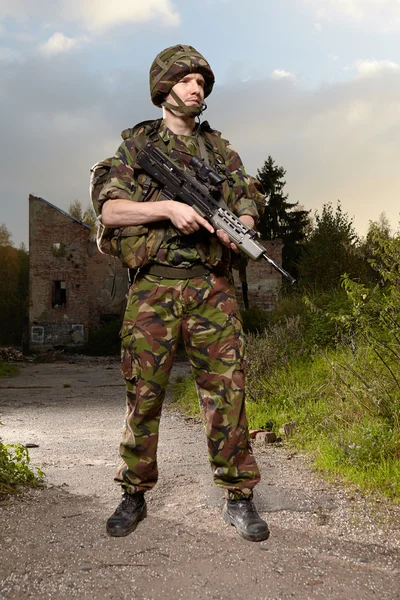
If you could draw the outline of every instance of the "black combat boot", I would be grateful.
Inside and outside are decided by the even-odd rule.
[[[139,522],[147,516],[147,507],[143,492],[137,492],[133,494],[129,494],[125,492],[119,505],[113,514],[108,518],[106,527],[108,535],[116,537],[126,536],[135,530]]]
[[[236,500],[227,499],[223,512],[223,518],[225,522],[234,526],[240,535],[247,540],[257,542],[265,540],[269,537],[269,531],[267,523],[260,518],[254,505],[252,499],[246,498],[241,498]]]

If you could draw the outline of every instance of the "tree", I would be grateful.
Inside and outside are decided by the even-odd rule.
[[[343,212],[339,200],[335,211],[330,203],[323,206],[321,215],[315,213],[316,224],[307,241],[304,245],[304,251],[298,265],[298,270],[301,283],[306,286],[326,291],[340,286],[342,276],[346,274],[359,281],[365,279],[368,266],[360,251],[359,240],[352,223],[347,214]]]
[[[383,211],[379,216],[377,221],[369,220],[369,227],[366,236],[362,241],[363,250],[367,258],[370,258],[374,255],[375,251],[379,245],[376,240],[386,239],[387,240],[391,238],[391,228],[390,223],[385,213]]]
[[[371,266],[372,262],[380,259],[375,257],[380,255],[379,251],[383,240],[387,241],[391,239],[391,228],[390,223],[385,213],[382,212],[377,221],[370,221],[368,231],[365,238],[360,243],[360,251],[365,260],[370,266],[367,275],[367,282],[376,283],[380,281],[379,270]]]
[[[93,242],[96,238],[97,224],[96,219],[96,215],[92,206],[89,205],[86,209],[83,215],[83,222],[90,226],[91,229],[90,238]]]
[[[96,216],[93,207],[89,204],[84,211],[80,201],[77,199],[70,203],[69,210],[69,214],[80,221],[90,226],[91,229],[90,238],[93,241],[96,237],[96,228],[97,230],[96,221]]]
[[[11,235],[6,226],[3,222],[1,225],[0,223],[0,246],[13,246],[13,243],[11,239]]]
[[[1,283],[0,290],[0,344],[21,344],[25,325],[27,320],[28,304],[29,274],[29,259],[28,254],[23,245],[18,249],[14,248],[10,233],[4,223],[0,227],[0,279]]]
[[[305,210],[296,202],[291,204],[288,200],[288,195],[283,192],[286,183],[284,179],[286,172],[284,168],[277,166],[270,155],[262,168],[257,174],[267,197],[267,201],[259,223],[259,229],[262,238],[268,240],[281,239],[284,245],[282,255],[284,268],[296,275],[296,266],[301,253],[301,244],[304,240],[310,224],[310,211]]]
[[[76,219],[82,222],[83,220],[83,211],[82,204],[79,199],[75,199],[74,201],[70,203],[69,208],[69,214]]]

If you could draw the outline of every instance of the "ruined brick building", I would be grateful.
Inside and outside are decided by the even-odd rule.
[[[127,289],[127,272],[112,258],[99,253],[95,242],[90,241],[90,227],[45,200],[31,195],[29,199],[29,256],[30,264],[29,287],[29,317],[30,349],[35,350],[43,350],[54,347],[79,345],[88,340],[89,330],[116,315],[122,315],[124,300]]]
[[[100,253],[95,242],[90,241],[90,227],[43,199],[29,195],[29,256],[30,264],[29,287],[29,344],[32,351],[45,350],[56,347],[77,346],[88,340],[90,330],[118,315],[122,317],[127,289],[127,270],[121,267],[119,261]],[[278,292],[281,282],[281,275],[263,260],[257,263],[250,261],[247,270],[250,305],[256,305],[269,310],[276,306]],[[281,242],[264,242],[270,258],[281,265],[282,246]],[[241,300],[241,285],[235,272],[239,304]]]

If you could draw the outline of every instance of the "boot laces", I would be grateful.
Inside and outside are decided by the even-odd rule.
[[[244,512],[248,514],[255,515],[257,514],[254,504],[252,500],[252,499],[243,498],[236,501],[235,500],[235,505]]]
[[[129,494],[125,492],[122,497],[122,499],[116,510],[116,513],[119,514],[128,509],[132,504],[135,505],[138,499],[136,495],[137,494]]]

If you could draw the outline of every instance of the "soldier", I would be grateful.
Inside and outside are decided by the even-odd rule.
[[[130,268],[131,282],[121,334],[122,347],[121,370],[126,386],[127,409],[120,450],[123,462],[114,478],[123,490],[122,501],[107,522],[107,533],[112,536],[125,536],[132,532],[147,513],[144,494],[155,486],[158,476],[156,456],[160,415],[178,340],[182,336],[195,379],[205,421],[209,455],[215,483],[225,490],[224,520],[236,527],[239,534],[247,540],[260,541],[269,538],[268,526],[258,515],[252,500],[253,489],[260,479],[260,474],[250,446],[244,398],[244,339],[230,267],[237,248],[223,231],[217,231],[189,205],[164,197],[161,190],[134,162],[139,148],[149,138],[183,169],[187,168],[188,160],[196,154],[213,168],[226,175],[222,194],[229,208],[250,228],[258,217],[254,200],[257,194],[252,178],[248,176],[238,155],[222,137],[205,122],[196,121],[205,108],[204,99],[212,92],[214,75],[208,62],[191,46],[176,45],[163,51],[155,59],[150,70],[150,90],[153,103],[164,111],[162,120],[136,127],[119,148],[113,160],[108,180],[100,195],[101,221],[108,228],[119,228],[120,259]]]

